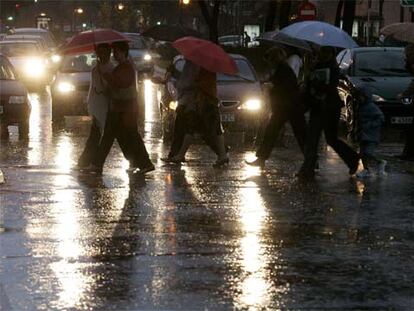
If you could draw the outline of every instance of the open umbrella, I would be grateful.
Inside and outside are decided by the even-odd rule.
[[[177,40],[183,37],[189,36],[201,38],[202,36],[200,33],[193,29],[181,26],[182,25],[157,25],[148,29],[142,33],[143,36],[152,38],[159,41],[163,41],[172,42]]]
[[[384,27],[380,30],[380,33],[386,35],[384,36],[389,36],[399,41],[405,42],[409,42],[414,43],[414,23],[411,23],[407,22],[405,23],[396,23],[388,25]]]
[[[304,21],[302,22],[295,23],[282,29],[281,32],[290,36],[293,37],[315,43],[321,46],[328,46],[344,48],[348,48],[359,47],[355,42],[346,32],[339,28],[327,23],[316,21]]]
[[[82,32],[74,36],[65,44],[61,48],[62,54],[71,54],[92,52],[98,44],[106,43],[110,44],[115,42],[124,41],[130,41],[130,39],[124,35],[118,32],[111,29],[97,29],[95,30],[90,30]]]
[[[309,43],[303,40],[292,37],[279,31],[270,31],[262,34],[257,38],[256,39],[257,41],[281,44],[293,47],[304,50],[311,51],[312,51],[311,47],[310,47]]]
[[[239,72],[237,66],[234,60],[219,46],[213,42],[192,37],[184,37],[177,40],[171,44],[187,59],[203,68],[212,72],[228,74],[229,75],[235,75]]]

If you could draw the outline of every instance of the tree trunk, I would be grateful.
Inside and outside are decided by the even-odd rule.
[[[342,16],[342,12],[343,8],[344,0],[339,0],[337,7],[335,22],[335,26],[338,27],[340,27],[341,18]]]
[[[379,9],[380,23],[382,29],[383,26],[384,19],[383,16],[383,10],[384,0],[379,0]]]
[[[282,0],[280,6],[279,25],[280,29],[281,29],[289,25],[289,19],[291,6],[292,2],[291,0],[287,1],[288,0]]]
[[[347,32],[348,34],[352,36],[353,22],[354,22],[356,5],[356,0],[348,0],[344,2],[343,22],[343,30]]]
[[[205,0],[199,0],[198,3],[203,16],[209,29],[209,39],[217,44],[218,40],[218,25],[219,11],[221,3],[221,1],[220,0],[216,0],[214,1],[214,5],[211,14],[208,8]]]
[[[277,5],[277,1],[275,0],[270,0],[268,4],[268,9],[265,22],[265,31],[273,31],[274,29],[274,22],[276,17]]]

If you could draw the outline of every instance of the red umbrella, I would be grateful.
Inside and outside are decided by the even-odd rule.
[[[212,72],[221,73],[232,75],[236,75],[238,72],[237,66],[234,60],[219,46],[210,41],[200,39],[193,37],[184,37],[177,40],[171,44],[187,59],[203,68]]]
[[[110,44],[114,42],[125,41],[129,41],[131,40],[121,33],[118,32],[111,29],[98,29],[94,30],[90,30],[82,32],[72,37],[61,49],[62,53],[67,54],[85,53],[94,51],[96,44],[106,43]]]

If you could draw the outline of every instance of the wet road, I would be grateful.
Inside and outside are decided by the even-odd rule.
[[[88,131],[88,122],[79,118],[69,118],[64,126],[53,128],[50,121],[50,100],[48,94],[31,95],[33,106],[29,142],[18,142],[15,129],[9,142],[1,142],[0,165],[7,178],[6,184],[0,186],[0,219],[5,230],[0,235],[1,256],[0,297],[1,310],[82,310],[230,310],[320,310],[412,310],[414,305],[414,170],[412,164],[391,160],[388,177],[362,181],[349,178],[345,167],[331,151],[326,151],[319,175],[314,183],[303,185],[292,178],[301,163],[301,157],[296,147],[278,150],[264,171],[248,167],[242,162],[253,155],[249,148],[233,147],[229,169],[215,171],[211,166],[215,156],[205,147],[196,145],[190,150],[188,163],[180,167],[164,166],[159,159],[169,149],[161,142],[157,113],[149,108],[157,94],[148,83],[146,122],[143,130],[147,147],[158,170],[144,178],[128,176],[125,170],[127,164],[117,146],[113,149],[102,177],[86,176],[71,170],[83,147]],[[380,149],[385,156],[400,152],[401,145],[387,144]]]

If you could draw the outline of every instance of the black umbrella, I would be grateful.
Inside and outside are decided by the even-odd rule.
[[[166,41],[171,42],[175,41],[180,38],[188,36],[202,38],[202,35],[197,31],[193,29],[184,27],[179,25],[158,25],[152,27],[148,29],[142,33],[143,36],[152,38],[159,41]]]
[[[289,46],[308,51],[312,51],[312,49],[308,42],[304,40],[298,39],[285,34],[278,31],[269,31],[271,32],[266,32],[260,35],[256,40],[258,41],[271,43],[276,44],[281,44]]]

